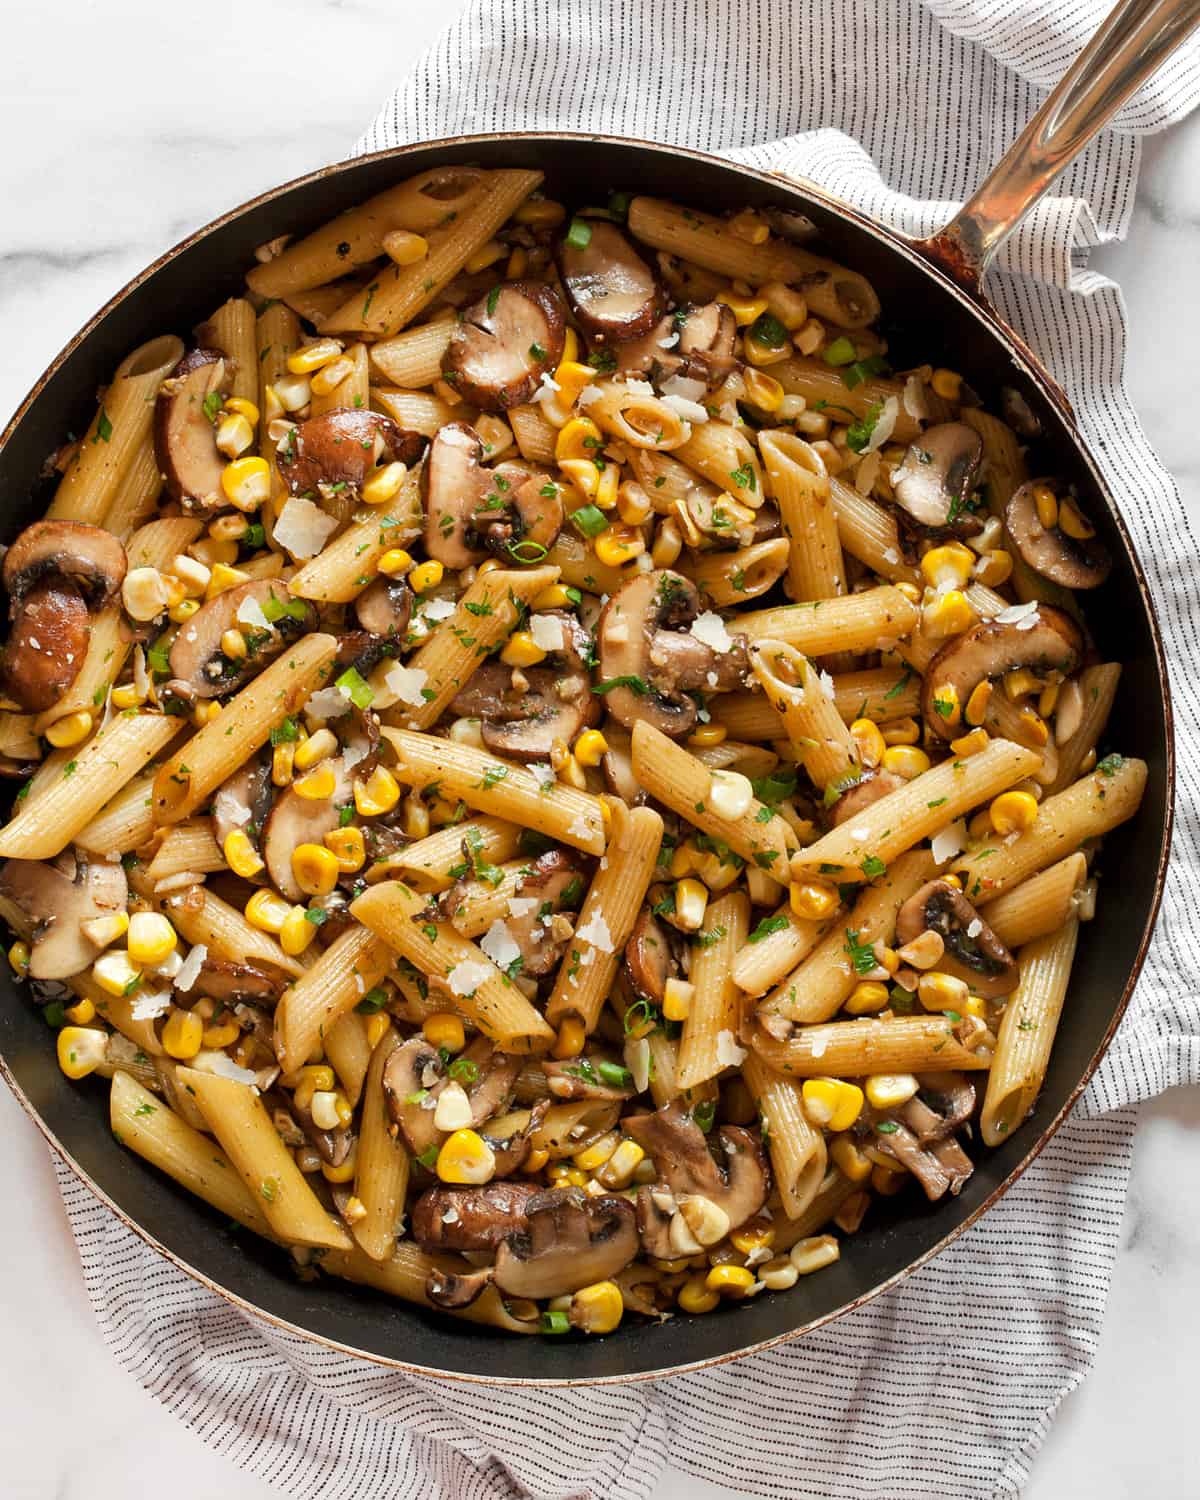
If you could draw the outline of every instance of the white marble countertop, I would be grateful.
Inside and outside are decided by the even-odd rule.
[[[250,194],[343,155],[397,79],[460,6],[452,0],[265,0],[205,7],[156,5],[144,0],[65,0],[50,14],[34,6],[7,7],[0,65],[0,137],[7,143],[0,178],[0,318],[6,354],[0,362],[0,425],[56,351],[107,297],[165,246]],[[0,1090],[0,1125],[9,1144],[4,1276],[0,1277],[0,1493],[21,1500],[116,1500],[166,1489],[175,1500],[267,1500],[274,1492],[209,1451],[108,1357],[90,1314],[66,1221],[43,1144],[6,1091]],[[1200,1309],[1193,1294],[1200,1230],[1193,1208],[1200,1194],[1200,1091],[1178,1091],[1143,1109],[1129,1204],[1102,1343],[1094,1372],[1060,1412],[1027,1491],[1032,1500],[1121,1500],[1141,1491],[1195,1493],[1193,1394],[1200,1376]],[[1094,263],[1122,281],[1131,314],[1130,388],[1152,441],[1187,490],[1196,481],[1194,402],[1181,396],[1200,387],[1200,346],[1189,341],[1200,302],[1190,268],[1200,224],[1200,116],[1148,144],[1130,244],[1096,254]],[[655,1500],[718,1500],[733,1493],[676,1474],[665,1479]],[[314,65],[334,41],[353,68],[328,71]]]

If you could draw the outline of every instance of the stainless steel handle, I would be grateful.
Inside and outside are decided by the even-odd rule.
[[[916,246],[970,292],[978,294],[984,273],[998,249],[1057,177],[1127,100],[1200,23],[1200,0],[1120,0],[1032,119],[1028,126],[954,219],[939,233]]]

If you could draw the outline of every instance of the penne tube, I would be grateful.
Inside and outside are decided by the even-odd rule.
[[[153,517],[163,486],[163,478],[158,462],[152,437],[148,434],[138,447],[117,487],[104,521],[105,528],[124,542],[141,526]]]
[[[352,1242],[340,1224],[327,1212],[300,1171],[292,1155],[280,1137],[257,1091],[246,1083],[183,1066],[176,1071],[179,1084],[188,1091],[254,1200],[260,1204],[274,1234],[288,1244],[347,1250]]]
[[[132,711],[119,714],[79,749],[67,752],[70,756],[36,798],[32,794],[19,803],[14,817],[0,831],[0,855],[29,859],[48,859],[58,855],[120,790],[132,778],[179,733],[185,722],[165,715]]]
[[[893,1073],[987,1069],[990,1060],[985,1053],[971,1051],[957,1037],[953,1024],[942,1014],[883,1019],[874,1017],[799,1027],[785,1040],[778,1040],[759,1027],[751,1035],[752,1048],[773,1070],[795,1078],[820,1077],[848,1078]]]
[[[905,850],[933,836],[962,816],[1034,772],[1041,760],[1037,752],[1004,740],[991,740],[984,750],[966,759],[950,758],[882,797],[797,854],[792,860],[792,872],[795,877],[817,876],[839,882],[870,880]]]
[[[351,369],[331,390],[322,392],[313,391],[310,414],[316,416],[335,409],[362,410],[368,407],[370,396],[370,376],[367,344],[359,342],[348,345],[343,356],[350,361]],[[341,500],[343,496],[336,496],[334,500]],[[328,507],[329,501],[327,497],[324,502]]]
[[[816,1233],[827,1225],[849,1197],[861,1188],[835,1168],[830,1168],[807,1207],[794,1219],[775,1217],[773,1222],[774,1236],[771,1248],[774,1255],[784,1254],[797,1242]]]
[[[190,945],[204,944],[210,956],[233,962],[250,962],[267,964],[283,973],[296,975],[304,972],[304,967],[295,959],[285,954],[275,938],[252,926],[239,910],[202,885],[196,885],[169,894],[162,899],[162,908],[176,929]]]
[[[496,867],[500,877],[497,883],[477,879],[467,880],[459,886],[458,901],[450,920],[455,929],[467,938],[474,939],[484,934],[496,920],[503,920],[508,914],[508,903],[518,892],[530,869],[527,859],[516,859]],[[472,849],[468,868],[478,856]],[[463,856],[460,850],[460,869],[463,863]]]
[[[257,405],[259,393],[259,380],[256,335],[256,316],[252,304],[244,298],[230,298],[218,308],[209,320],[197,333],[200,345],[217,350],[225,357],[226,379],[223,392],[228,396],[249,401]]]
[[[407,330],[392,339],[376,343],[370,348],[370,363],[382,380],[378,383],[406,389],[418,390],[429,386],[441,378],[443,358],[458,325],[454,318],[447,318]]]
[[[744,505],[754,509],[761,508],[767,493],[758,452],[743,431],[729,424],[712,420],[692,426],[691,436],[675,452],[675,458],[710,481],[720,491],[728,493]],[[661,453],[671,444],[645,444]],[[589,415],[599,403],[588,406]]]
[[[248,272],[246,282],[259,297],[274,298],[320,286],[378,259],[384,252],[384,236],[398,228],[422,235],[455,217],[473,202],[486,175],[477,168],[452,166],[432,169],[382,192],[357,207],[343,213]]]
[[[43,749],[36,731],[34,715],[3,711],[0,715],[0,755],[10,760],[22,762],[34,762],[42,759]]]
[[[162,384],[185,352],[183,342],[174,335],[164,335],[138,347],[120,363],[96,413],[66,468],[45,518],[102,525],[123,479],[151,433],[157,395]]]
[[[606,850],[589,888],[563,962],[559,966],[555,983],[546,1007],[546,1020],[553,1026],[569,1016],[577,1016],[589,1032],[595,1029],[656,867],[663,831],[662,817],[648,806],[631,809],[614,797],[609,802],[611,825]]]
[[[361,331],[382,339],[396,334],[436,298],[476,252],[497,232],[513,212],[543,182],[542,172],[502,169],[487,174],[478,192],[465,202],[452,221],[439,223],[424,234],[429,246],[426,256],[411,266],[393,265],[377,274],[364,293],[347,301],[321,324],[321,333]]]
[[[833,682],[795,649],[775,640],[759,639],[750,650],[750,663],[755,676],[781,720],[793,751],[815,785],[821,791],[855,772],[857,757],[855,746],[844,720],[839,713],[832,691],[826,691],[825,682]]]
[[[1075,853],[1011,888],[988,905],[987,924],[1003,944],[1011,950],[1056,931],[1074,914],[1077,904],[1077,895],[1087,878],[1087,858],[1081,853]]]
[[[1086,840],[1095,839],[1132,817],[1140,804],[1149,771],[1145,761],[1113,756],[1068,788],[1042,801],[1033,827],[1012,841],[991,838],[952,861],[951,871],[961,879],[964,893],[977,906],[984,905],[1019,883],[1078,849]]]
[[[227,868],[223,853],[214,836],[209,818],[195,822],[179,825],[168,830],[153,858],[145,870],[149,881],[156,882],[187,870],[203,874]]]
[[[424,730],[434,725],[493,649],[510,635],[529,602],[559,578],[557,568],[540,566],[521,569],[500,568],[478,575],[456,602],[454,614],[446,619],[405,663],[406,672],[423,674],[416,706],[406,700],[396,706],[393,715],[405,729]]]
[[[153,793],[154,771],[149,771],[133,778],[75,834],[74,842],[87,852],[105,855],[112,853],[124,855],[146,844],[155,831],[153,815]]]
[[[742,279],[756,286],[776,280],[800,286],[812,313],[848,328],[864,328],[878,317],[881,305],[869,281],[862,275],[776,236],[757,246],[733,233],[727,221],[663,200],[638,195],[629,203],[629,231],[640,241],[733,279]]]
[[[785,642],[810,657],[840,652],[855,653],[887,649],[913,630],[918,620],[918,609],[892,585],[886,584],[866,591],[834,599],[822,599],[745,613],[734,622],[736,629],[752,640],[770,638]]]
[[[293,311],[281,302],[272,302],[263,310],[256,323],[256,365],[259,383],[257,402],[260,414],[257,452],[267,460],[270,470],[271,498],[279,505],[287,491],[278,472],[275,442],[271,440],[268,430],[272,410],[278,410],[272,386],[287,373],[287,360],[300,346],[302,340],[299,320]],[[268,506],[261,513],[266,524],[273,518]]]
[[[558,431],[545,417],[540,406],[536,404],[514,406],[506,414],[521,456],[527,461],[539,464],[554,464]]]
[[[464,408],[452,406],[439,397],[425,392],[413,392],[384,388],[372,385],[370,389],[370,405],[390,416],[404,429],[421,433],[432,438],[441,427],[452,421],[464,419]]]
[[[368,992],[380,984],[392,965],[391,950],[363,927],[354,927],[337,937],[283,994],[274,1014],[274,1047],[279,1063],[286,1073],[293,1073],[320,1053],[324,1038],[340,1018],[354,1009]]]
[[[644,720],[638,720],[632,731],[632,756],[635,779],[645,791],[697,828],[728,845],[748,862],[771,874],[777,871],[785,879],[789,857],[796,844],[795,834],[782,816],[751,797],[748,808],[740,817],[727,817],[714,810],[709,799],[713,788],[712,772],[701,761]]]
[[[860,561],[874,573],[893,583],[904,582],[920,586],[922,581],[918,568],[906,561],[897,522],[893,514],[868,496],[835,477],[829,479],[831,501],[842,550]]]
[[[650,449],[660,452],[683,448],[693,430],[664,399],[644,389],[630,390],[624,384],[607,383],[593,387],[601,394],[587,406],[587,416],[604,432],[635,449]]]
[[[295,572],[289,581],[288,588],[293,595],[319,603],[334,604],[350,603],[378,576],[377,567],[380,558],[390,549],[403,549],[419,534],[421,522],[421,468],[414,468],[408,472],[395,499],[378,514],[367,510],[358,512],[356,518],[319,553]]]
[[[204,524],[198,519],[182,516],[171,516],[150,521],[138,528],[126,544],[128,568],[154,567],[168,572],[175,556],[183,552],[200,536]]]
[[[828,1021],[840,1010],[864,975],[878,967],[872,948],[875,943],[891,944],[898,910],[936,871],[931,853],[921,850],[903,854],[883,876],[860,894],[853,908],[836,919],[804,960],[760,1003],[760,1015],[780,1017],[807,1025]]]
[[[720,608],[732,607],[767,592],[783,574],[787,566],[789,544],[784,536],[731,551],[715,551],[699,555],[687,565],[685,570],[713,606]]]
[[[386,1261],[394,1251],[398,1231],[403,1222],[410,1163],[408,1151],[391,1129],[391,1119],[383,1088],[383,1074],[388,1061],[402,1040],[395,1028],[390,1026],[373,1051],[366,1079],[357,1149],[354,1194],[365,1211],[350,1229],[361,1250],[374,1261]]]
[[[655,1031],[646,1039],[649,1057],[649,1088],[655,1107],[661,1109],[682,1093],[678,1083],[678,1044],[661,1029]]]
[[[426,920],[427,902],[398,881],[391,881],[371,887],[351,904],[352,915],[430,979],[432,987],[505,1052],[543,1051],[554,1040],[554,1032],[521,992],[474,943],[462,937],[449,922]]]
[[[209,1137],[185,1122],[157,1096],[146,1089],[124,1070],[113,1073],[110,1095],[110,1125],[115,1139],[211,1206],[226,1220],[231,1219],[269,1240],[276,1237],[262,1209],[223,1150]]]
[[[372,278],[372,274],[369,270],[354,276],[350,276],[317,287],[285,294],[280,300],[306,322],[316,326],[355,294],[363,290]]]
[[[821,457],[814,448],[795,434],[781,429],[760,432],[758,441],[771,491],[779,511],[783,533],[790,543],[786,589],[791,600],[804,601],[833,598],[846,592],[846,579],[837,517],[831,502],[830,481]]]
[[[339,643],[334,636],[314,632],[293,643],[261,673],[224,704],[219,718],[204,725],[183,748],[160,767],[155,783],[155,817],[160,824],[177,823],[190,815],[241,765],[268,740],[271,729],[302,708],[308,697],[327,680]]]
[[[523,830],[516,824],[494,817],[479,817],[454,825],[448,825],[380,860],[366,869],[365,878],[369,884],[392,877],[401,879],[418,891],[441,891],[449,888],[459,876],[450,872],[464,863],[463,844],[468,842],[475,860],[501,866],[518,852]]]
[[[733,981],[749,996],[756,997],[765,993],[799,965],[813,950],[828,928],[830,920],[817,921],[796,916],[786,901],[765,923],[771,929],[757,939],[751,934],[746,944],[732,958]]]
[[[326,1059],[333,1068],[352,1107],[358,1103],[370,1062],[371,1050],[367,1037],[363,1017],[352,1010],[338,1018],[324,1033],[323,1044]]]
[[[545,1150],[550,1160],[559,1160],[582,1149],[583,1145],[603,1134],[615,1123],[621,1105],[610,1101],[584,1100],[552,1104],[545,1114],[540,1125],[529,1136],[532,1150]]]
[[[998,1146],[1032,1111],[1042,1086],[1065,1000],[1078,937],[1078,920],[1072,916],[1059,930],[1041,937],[1020,950],[1020,983],[1008,999],[1001,1021],[980,1120],[981,1135],[988,1146]]]
[[[386,1259],[376,1261],[360,1247],[348,1252],[338,1250],[325,1252],[320,1261],[321,1269],[328,1273],[425,1307],[433,1307],[426,1290],[430,1274],[436,1270],[446,1275],[469,1273],[475,1268],[460,1255],[426,1252],[410,1241],[400,1240]],[[537,1333],[540,1327],[536,1304],[509,1299],[507,1303],[494,1286],[487,1286],[479,1297],[465,1308],[454,1310],[436,1309],[441,1313],[469,1322],[498,1328],[509,1333]],[[510,1306],[529,1310],[529,1318],[522,1320],[517,1318],[508,1310]]]
[[[1048,795],[1061,792],[1074,783],[1088,754],[1095,749],[1107,724],[1120,680],[1122,667],[1115,662],[1086,667],[1079,675],[1079,686],[1083,703],[1082,715],[1078,726],[1062,744],[1058,746],[1058,765],[1056,774],[1048,789]]]
[[[555,782],[546,786],[526,768],[508,763],[473,747],[414,732],[386,727],[381,732],[396,752],[395,776],[407,784],[423,788],[437,782],[441,795],[449,801],[460,800],[478,811],[533,829],[558,842],[565,843],[595,856],[605,852],[604,816],[600,798]]]
[[[823,1135],[810,1124],[804,1111],[800,1084],[793,1079],[772,1071],[760,1056],[751,1052],[743,1066],[744,1079],[757,1104],[767,1140],[774,1178],[786,1217],[794,1220],[809,1209],[821,1188],[827,1172],[827,1149]]]
[[[744,948],[749,928],[750,904],[744,892],[727,893],[707,906],[703,927],[693,948],[689,978],[693,991],[677,1049],[675,1085],[681,1091],[694,1088],[726,1071],[742,1029],[743,998],[732,972],[736,957]]]
[[[810,357],[794,354],[769,366],[769,372],[783,387],[788,394],[803,396],[809,408],[826,412],[834,422],[846,423],[861,419],[891,399],[898,405],[891,443],[908,445],[921,431],[921,423],[908,412],[904,404],[904,381],[882,376],[869,376],[853,388],[847,386],[840,370],[827,364],[819,355]]]
[[[888,666],[871,668],[860,671],[833,674],[834,701],[840,715],[848,724],[861,717],[883,722],[920,713],[921,678],[905,665],[899,668]],[[731,739],[749,741],[776,740],[784,737],[783,722],[764,692],[756,690],[717,694],[709,701],[713,719],[725,726]]]

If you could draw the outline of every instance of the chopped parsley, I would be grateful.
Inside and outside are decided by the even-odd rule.
[[[847,446],[856,453],[862,453],[870,440],[883,409],[883,403],[873,402],[863,415],[850,425],[847,430]]]
[[[358,1013],[366,1015],[373,1015],[382,1010],[387,1003],[387,993],[382,987],[376,986],[369,990],[358,1003],[355,1008]]]
[[[774,932],[782,930],[789,925],[787,914],[777,913],[771,916],[762,918],[754,930],[749,935],[747,940],[751,943],[757,943],[762,941]]]
[[[867,879],[874,879],[886,873],[886,866],[881,859],[873,855],[868,855],[861,863],[860,867]]]
[[[872,944],[859,942],[860,929],[846,931],[847,941],[843,948],[849,957],[853,970],[860,976],[869,973],[879,966]]]
[[[1109,778],[1113,777],[1125,765],[1125,759],[1121,754],[1114,753],[1108,755],[1098,762],[1096,769],[1099,774]]]
[[[500,284],[496,284],[491,290],[488,295],[486,305],[487,314],[491,315],[495,313],[502,288]]]
[[[592,686],[593,693],[604,695],[617,688],[628,687],[638,696],[646,696],[649,691],[648,684],[638,675],[622,675],[601,682]]]

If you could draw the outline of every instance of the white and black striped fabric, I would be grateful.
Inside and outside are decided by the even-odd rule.
[[[509,1498],[647,1500],[665,1463],[778,1500],[955,1500],[1018,1493],[1060,1401],[1085,1376],[1099,1336],[1129,1174],[1136,1102],[1175,1084],[1200,1081],[1200,1003],[1178,981],[1200,959],[1197,767],[1184,744],[1174,859],[1158,938],[1126,1021],[1075,1115],[1001,1203],[939,1258],[889,1294],[801,1341],[719,1369],[629,1388],[508,1392],[411,1377],[343,1359],[242,1315],[153,1255],[60,1169],[94,1310],[117,1358],[210,1444],[288,1493],[312,1500],[500,1500]],[[1014,137],[1101,18],[1108,0],[476,0],[390,99],[359,149],[468,132],[533,127],[585,129],[687,144],[807,177],[906,230],[927,232],[943,221]],[[1197,553],[1193,519],[1145,440],[1122,386],[1124,323],[1118,288],[1087,268],[1087,248],[1125,233],[1134,199],[1141,133],[1167,127],[1200,100],[1200,55],[1194,45],[1179,55],[1087,152],[1007,250],[992,290],[1000,306],[1072,396],[1084,434],[1102,458],[1149,573],[1173,662],[1177,721],[1197,723],[1197,612],[1189,590]],[[403,7],[397,8],[395,44],[403,49]]]

